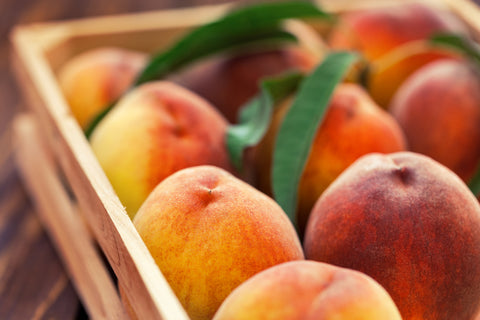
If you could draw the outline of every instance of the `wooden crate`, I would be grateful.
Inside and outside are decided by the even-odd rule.
[[[31,111],[27,114],[19,115],[13,124],[17,162],[32,197],[36,202],[41,220],[55,243],[83,303],[92,318],[127,319],[126,306],[119,296],[117,285],[108,271],[107,262],[112,268],[132,307],[139,319],[189,319],[154,262],[97,161],[81,129],[71,113],[57,83],[55,73],[64,62],[80,52],[100,46],[111,45],[154,53],[169,44],[185,30],[212,20],[226,11],[231,5],[222,5],[86,19],[73,21],[45,23],[17,27],[12,34],[13,52],[12,58],[18,80]],[[474,35],[480,35],[480,14],[476,5],[468,0],[430,0],[432,5],[445,5],[468,23]],[[325,10],[338,11],[349,7],[351,1],[319,0]],[[387,1],[355,1],[355,6],[373,6]]]

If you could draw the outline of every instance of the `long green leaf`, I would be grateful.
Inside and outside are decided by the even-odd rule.
[[[282,30],[272,30],[272,31],[254,34],[243,39],[238,39],[232,38],[220,43],[214,43],[202,53],[199,51],[190,51],[195,54],[187,53],[189,50],[183,51],[177,48],[175,51],[166,51],[161,60],[158,60],[158,64],[152,62],[144,69],[141,76],[137,80],[134,87],[146,82],[161,78],[166,75],[177,70],[186,64],[219,51],[233,50],[239,47],[252,46],[260,45],[265,46],[274,45],[278,43],[293,42],[297,39],[291,34]],[[86,137],[89,138],[98,124],[111,110],[118,100],[111,103],[95,116],[85,130]],[[181,52],[186,52],[183,54],[184,60],[179,60],[182,56]]]
[[[195,31],[184,38],[172,48],[153,58],[140,75],[135,84],[137,86],[146,82],[162,78],[198,60],[220,52],[232,51],[236,48],[251,46],[255,46],[257,44],[295,42],[296,38],[290,33],[275,27],[258,29],[254,34],[242,33],[230,33],[226,30],[209,28],[210,33],[207,33],[202,37],[194,35]],[[201,30],[203,34],[206,30],[202,28]]]
[[[281,29],[280,23],[286,19],[297,18],[320,18],[329,19],[333,17],[326,13],[310,2],[298,1],[264,3],[250,6],[236,10],[213,22],[199,27],[188,34],[168,50],[153,58],[151,62],[141,74],[136,83],[137,85],[151,80],[161,78],[170,72],[201,58],[242,44],[270,38],[273,32],[274,37],[278,38],[278,33]]]
[[[333,20],[333,16],[323,11],[319,7],[312,3],[304,1],[288,1],[284,2],[262,3],[234,10],[221,18],[191,31],[168,49],[153,57],[134,83],[134,87],[146,82],[162,78],[198,60],[214,54],[231,50],[240,47],[278,43],[291,42],[297,40],[294,36],[282,28],[281,24],[285,19],[300,18],[316,18]],[[113,102],[110,106],[96,116],[86,130],[85,132],[88,138],[96,126],[112,108]]]
[[[231,161],[238,170],[242,170],[243,151],[248,147],[256,145],[264,136],[270,124],[273,110],[275,105],[295,91],[303,77],[302,73],[296,72],[290,72],[277,77],[268,78],[261,81],[261,89],[259,95],[254,98],[241,108],[240,119],[238,124],[229,126],[227,133],[227,147]]]
[[[431,36],[429,40],[431,44],[435,46],[446,47],[444,48],[452,49],[462,54],[468,58],[474,61],[478,64],[480,64],[480,45],[465,36],[451,33],[438,33]]]
[[[358,58],[357,54],[349,52],[336,52],[328,55],[321,65],[316,68],[311,75],[302,82],[293,103],[285,117],[278,133],[274,151],[272,181],[274,197],[287,214],[293,224],[297,226],[295,217],[297,202],[298,185],[315,136],[325,114],[335,88],[342,80],[352,65]]]

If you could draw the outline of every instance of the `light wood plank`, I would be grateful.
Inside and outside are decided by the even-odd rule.
[[[16,158],[29,191],[36,203],[41,220],[54,241],[55,245],[61,254],[76,288],[92,319],[128,319],[115,286],[99,255],[89,234],[74,209],[63,187],[56,176],[56,171],[50,158],[45,153],[44,144],[40,139],[40,134],[32,116],[22,115],[17,118],[14,123],[15,133]],[[43,311],[39,309],[39,315]]]
[[[480,10],[478,5],[472,1],[468,0],[443,0],[447,5],[450,9],[453,12],[459,16],[466,23],[467,23],[474,36],[478,40],[480,37]]]

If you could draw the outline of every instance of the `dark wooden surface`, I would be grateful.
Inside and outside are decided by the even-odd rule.
[[[168,8],[229,2],[225,0],[211,0],[207,1],[193,0],[125,0],[111,1],[87,0],[83,1],[71,0],[36,0],[0,0],[0,11],[2,15],[0,22],[0,319],[77,319],[87,317],[80,306],[80,302],[56,252],[46,233],[44,232],[36,215],[34,205],[29,200],[13,161],[10,127],[11,120],[18,111],[22,109],[22,98],[11,70],[9,57],[10,53],[9,32],[14,25],[43,21],[68,19],[131,12],[136,12]]]

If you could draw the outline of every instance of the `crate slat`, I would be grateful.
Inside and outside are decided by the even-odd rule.
[[[61,256],[76,289],[84,305],[93,319],[129,319],[118,295],[116,288],[101,258],[89,233],[80,217],[77,213],[57,175],[55,165],[46,145],[40,138],[42,134],[38,129],[35,119],[32,115],[20,115],[15,119],[13,127],[14,132],[16,161],[21,170],[23,180],[35,202],[40,217]]]

